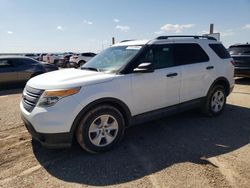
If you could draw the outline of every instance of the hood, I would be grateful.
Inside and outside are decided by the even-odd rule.
[[[36,76],[28,81],[27,85],[34,88],[41,89],[61,89],[73,87],[77,87],[87,85],[96,84],[104,82],[110,81],[114,78],[115,74],[109,74],[101,72],[97,72],[93,71],[76,69],[70,68],[72,69],[67,69],[55,71]]]

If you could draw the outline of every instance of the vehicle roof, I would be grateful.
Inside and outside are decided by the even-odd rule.
[[[26,56],[18,55],[0,55],[0,59],[18,59],[16,58],[21,59],[31,59],[34,60],[31,58]]]
[[[118,43],[112,46],[130,46],[137,45],[154,44],[166,44],[176,42],[190,43],[194,42],[196,43],[200,43],[202,42],[211,44],[216,43],[214,44],[221,43],[220,41],[207,39],[205,38],[192,38],[186,37],[180,38],[177,36],[176,38],[172,37],[173,38],[161,39],[156,39],[158,38],[151,40],[134,40],[122,42]]]
[[[241,44],[235,44],[230,46],[229,48],[232,47],[242,47],[240,46],[245,47],[250,47],[250,44],[248,43],[243,44],[239,43]]]
[[[115,46],[131,46],[129,45],[133,46],[138,45],[143,45],[147,44],[150,40],[132,40],[130,41],[122,42],[112,45]]]

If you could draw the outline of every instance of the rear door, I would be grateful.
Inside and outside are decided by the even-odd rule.
[[[29,59],[24,58],[26,59],[19,58],[21,59],[16,58],[18,59],[12,59],[12,62],[15,68],[15,72],[16,71],[18,76],[18,80],[21,82],[25,82],[31,78],[31,76],[34,72],[34,71],[36,64],[38,64],[35,60]]]
[[[214,76],[214,67],[210,61],[209,57],[199,44],[195,43],[186,43],[176,42],[174,45],[174,54],[176,62],[181,68],[182,79],[181,83],[180,92],[180,103],[203,97],[206,95],[207,88],[212,84]]]
[[[6,83],[17,82],[18,80],[18,75],[16,71],[15,73],[15,69],[14,66],[11,61],[12,60],[6,59],[0,59],[0,83]]]

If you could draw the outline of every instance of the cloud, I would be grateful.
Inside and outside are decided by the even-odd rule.
[[[214,30],[214,33],[220,33],[220,36],[223,37],[227,37],[234,36],[235,35],[235,31],[234,33],[232,29],[229,29],[225,31],[221,31],[221,32],[217,30]],[[203,31],[196,33],[199,35],[209,34],[209,31],[207,30],[203,30]]]
[[[62,26],[57,26],[57,30],[63,30]]]
[[[189,29],[195,26],[195,24],[186,24],[182,25],[176,24],[167,24],[165,25],[160,28],[162,32],[163,31],[174,31],[175,33],[179,33],[183,32],[184,29]]]
[[[163,34],[165,32],[161,30],[162,31],[158,31],[154,32],[154,34],[159,35]]]
[[[115,18],[115,19],[112,20],[117,23],[121,21],[120,20]]]
[[[242,29],[250,29],[250,24],[247,24],[243,26]]]
[[[118,25],[117,24],[116,29],[118,29],[123,32],[127,32],[131,29],[130,28],[129,26],[124,26]]]
[[[84,20],[83,22],[84,24],[93,25],[93,22],[92,21]]]
[[[13,34],[13,31],[7,31],[7,34]]]

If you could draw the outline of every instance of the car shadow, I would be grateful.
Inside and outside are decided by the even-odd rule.
[[[231,105],[227,105],[224,112],[220,116],[211,118],[202,115],[196,111],[189,111],[181,114],[140,125],[129,128],[126,132],[125,137],[118,147],[111,151],[105,153],[93,155],[85,152],[76,144],[70,149],[58,150],[50,150],[42,147],[35,141],[32,142],[34,155],[47,172],[53,176],[64,181],[84,184],[96,186],[106,186],[123,183],[135,180],[162,170],[167,168],[177,163],[186,162],[190,162],[198,164],[208,164],[207,158],[231,152],[248,144],[250,140],[250,126],[249,122],[250,118],[250,109],[238,106]]]
[[[26,83],[20,83],[18,84],[9,84],[1,85],[0,88],[0,96],[13,94],[17,94],[22,93],[22,92],[24,88]]]
[[[250,78],[236,78],[235,81],[236,84],[241,85],[250,85]]]

